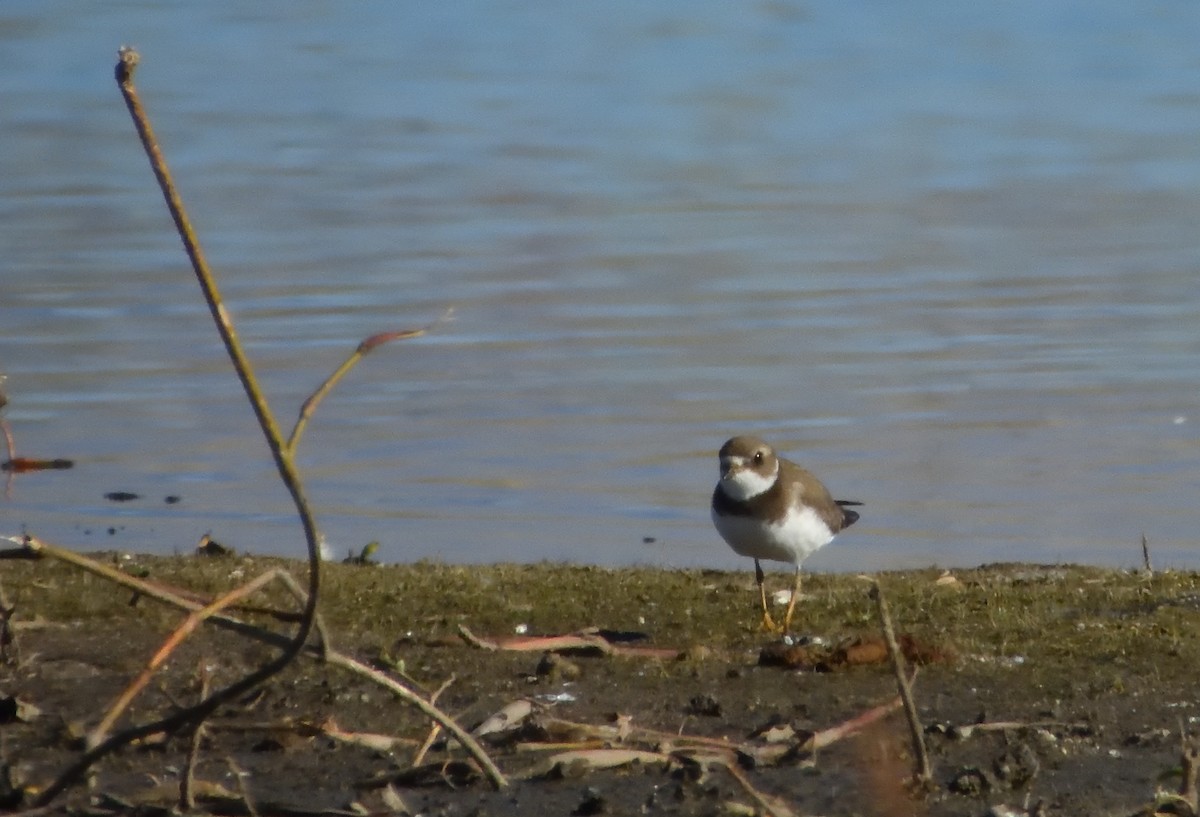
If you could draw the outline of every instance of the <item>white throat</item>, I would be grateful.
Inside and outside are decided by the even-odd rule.
[[[745,467],[742,458],[734,457],[731,463],[728,477],[722,477],[718,484],[725,495],[734,500],[744,502],[765,492],[773,486],[778,476],[778,462],[770,475],[765,476],[750,468]]]

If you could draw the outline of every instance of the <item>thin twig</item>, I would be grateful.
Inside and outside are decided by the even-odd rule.
[[[747,777],[735,763],[727,762],[722,762],[721,765],[769,817],[796,817],[797,812],[777,797],[761,792],[753,786]]]
[[[116,76],[121,91],[168,208],[192,265],[216,327],[275,458],[277,466],[294,496],[300,493],[294,469],[284,455],[282,437],[224,305],[210,268],[169,170],[133,82],[133,76],[141,57],[134,49],[123,47],[119,52]]]
[[[825,748],[860,731],[902,707],[902,700],[898,696],[891,701],[872,708],[841,723],[790,741],[764,747],[751,742],[664,731],[629,725],[596,725],[556,718],[539,718],[538,723],[546,734],[558,739],[553,743],[538,743],[532,742],[516,744],[519,750],[532,751],[560,748],[586,748],[595,744],[608,745],[615,743],[647,743],[658,746],[670,746],[682,749],[700,749],[743,754],[765,762],[774,762],[786,755],[798,752],[806,754]],[[577,740],[565,740],[566,736],[578,736]]]
[[[489,638],[477,635],[464,625],[459,625],[458,632],[465,642],[471,646],[488,651],[555,652],[570,650],[593,650],[602,654],[661,659],[675,659],[685,652],[678,649],[641,646],[631,646],[612,642],[599,632],[585,631],[562,635],[538,636],[511,636],[499,638]]]
[[[503,788],[508,781],[477,741],[458,725],[451,716],[429,703],[419,694],[380,672],[334,649],[321,646],[306,648],[304,655],[350,672],[386,688],[402,700],[413,705],[453,735],[485,772],[494,787]],[[55,546],[31,536],[22,538],[0,537],[21,544],[34,557],[45,557],[58,559],[137,591],[154,600],[193,612],[202,609],[205,605],[178,595],[160,585],[151,584],[69,550]],[[214,615],[206,620],[243,635],[280,648],[287,647],[286,637],[228,616]],[[298,594],[303,592],[286,571],[278,577]],[[318,633],[319,615],[313,622]],[[155,730],[151,729],[144,734],[152,734]]]
[[[871,587],[870,596],[876,603],[878,615],[897,683],[909,728],[916,766],[913,777],[920,785],[927,786],[932,782],[933,776],[927,751],[924,741],[923,731],[912,694],[911,686],[905,670],[904,657],[898,646],[887,603],[879,585],[876,581]]]
[[[384,687],[406,702],[414,706],[428,717],[436,721],[462,745],[479,765],[496,788],[504,788],[507,784],[507,779],[475,739],[452,718],[416,693],[379,671],[336,651],[331,651],[326,660],[329,664],[340,667],[370,680]]]
[[[0,540],[14,542],[22,547],[18,550],[5,551],[6,557],[15,558],[19,553],[30,559],[51,558],[66,563],[130,589],[142,596],[191,612],[201,610],[211,600],[198,598],[193,594],[141,579],[65,548],[50,543],[31,535],[20,537],[0,536]],[[217,614],[207,619],[210,623],[279,648],[285,648],[290,639],[283,635],[254,626],[230,616]]]
[[[53,544],[27,533],[23,537],[0,536],[0,540],[15,543],[19,548],[0,551],[0,559],[31,559],[50,558],[66,563],[130,589],[139,595],[191,612],[198,611],[211,602],[212,598],[184,589],[139,578],[105,563]],[[246,636],[258,639],[279,647],[285,646],[289,640],[286,636],[258,628],[227,615],[212,615],[209,622]],[[293,612],[254,605],[236,605],[236,610],[267,615],[281,621],[298,622],[302,616]],[[305,606],[306,597],[303,590],[289,572],[283,571],[277,576],[301,606]],[[314,618],[313,627],[322,643],[331,643],[319,612]]]
[[[1184,745],[1181,755],[1181,761],[1182,777],[1178,794],[1190,805],[1193,814],[1200,812],[1200,746],[1195,742]]]
[[[534,651],[541,652],[559,649],[594,649],[606,655],[614,652],[614,645],[598,634],[571,635],[543,637],[524,637],[508,639],[503,642],[478,636],[464,625],[459,624],[458,629],[460,635],[469,645],[488,651],[510,650],[515,651]]]
[[[313,630],[317,633],[319,651],[318,656],[322,661],[334,649],[322,617],[319,612],[314,615],[313,622]],[[303,607],[306,602],[306,594],[292,575],[287,570],[280,570],[277,577],[297,602]]]
[[[87,745],[96,746],[105,739],[112,726],[140,691],[149,683],[155,672],[170,656],[175,649],[207,618],[259,589],[278,576],[280,569],[273,569],[220,597],[207,606],[188,615],[162,645],[143,670],[123,692],[112,706],[107,714],[89,735]]]
[[[1152,576],[1154,572],[1150,557],[1147,538],[1144,532],[1141,535],[1141,543],[1143,558],[1144,569],[1147,574]]]
[[[842,723],[819,731],[813,734],[802,748],[814,751],[830,746],[846,737],[858,732],[903,706],[903,700],[900,696],[891,701],[872,708]],[[917,670],[915,669],[909,680],[910,688],[912,681],[916,679]]]
[[[195,810],[194,783],[194,773],[196,764],[198,760],[206,724],[202,722],[197,724],[192,734],[184,770],[180,782],[179,808],[186,813]],[[202,700],[208,695],[209,691],[211,676],[207,666],[207,658],[202,658],[198,666],[200,685],[199,696]]]
[[[442,731],[441,725],[435,722],[431,727],[426,738],[417,751],[410,765],[414,767],[421,765],[425,756]],[[453,674],[440,685],[429,697],[429,704],[434,705],[442,693],[457,679]]]
[[[231,756],[226,756],[226,763],[234,777],[236,778],[241,795],[247,811],[250,817],[259,817],[259,813],[250,795],[247,782],[249,775],[244,771],[240,767]]]
[[[429,324],[418,329],[378,333],[363,340],[349,356],[302,404],[298,417],[286,445],[287,451],[294,456],[298,444],[315,409],[337,382],[367,354],[379,346],[390,342],[423,336],[441,323],[449,319],[453,313],[453,308],[448,308],[441,317]]]

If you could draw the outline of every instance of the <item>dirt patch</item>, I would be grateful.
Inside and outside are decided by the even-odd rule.
[[[428,721],[379,687],[308,658],[208,722],[195,773],[208,811],[239,813],[248,797],[262,812],[370,809],[433,815],[598,814],[752,814],[764,808],[737,776],[770,803],[798,814],[983,814],[998,804],[1045,814],[1129,815],[1178,785],[1182,731],[1195,731],[1200,709],[1195,679],[1200,660],[1200,577],[1193,573],[1144,574],[1077,567],[997,566],[955,572],[952,581],[931,570],[881,575],[898,631],[929,651],[914,688],[934,767],[935,790],[917,794],[904,786],[911,769],[906,725],[899,710],[831,746],[762,763],[743,751],[733,772],[710,766],[655,762],[652,754],[669,754],[681,735],[756,747],[781,731],[800,736],[832,728],[895,698],[895,681],[886,663],[799,669],[759,659],[780,641],[759,631],[752,574],[695,570],[615,569],[554,565],[453,566],[425,563],[406,566],[328,566],[321,610],[338,648],[432,691],[452,677],[438,704],[470,727],[519,698],[533,701],[532,732],[502,732],[490,739],[494,758],[512,783],[500,791],[473,775],[460,748],[436,742],[426,760],[439,764],[420,781],[402,776],[429,731]],[[0,695],[34,708],[0,726],[0,751],[14,783],[34,794],[80,754],[79,738],[144,666],[181,614],[58,562],[0,562],[0,581],[16,609],[18,661],[0,669]],[[190,740],[181,734],[126,749],[95,767],[91,788],[77,787],[58,801],[64,808],[115,811],[167,807],[174,801]],[[210,627],[189,639],[132,707],[124,723],[143,722],[197,698],[199,665],[210,667],[214,683],[225,683],[271,656],[271,648]],[[818,635],[831,653],[877,635],[866,581],[852,576],[812,575],[796,619],[800,632]],[[223,591],[278,564],[303,578],[303,565],[273,559],[109,556],[123,570],[203,593]],[[480,637],[559,634],[600,626],[626,644],[656,649],[547,659],[541,652],[489,651],[467,645],[458,631],[463,624]],[[546,768],[547,757],[575,746],[644,750],[640,759],[601,771],[588,761]],[[562,721],[602,730],[569,741],[544,729]],[[343,732],[389,738],[393,744],[362,745],[337,736]],[[293,610],[287,596],[272,590],[254,601]],[[264,616],[238,614],[280,630]]]

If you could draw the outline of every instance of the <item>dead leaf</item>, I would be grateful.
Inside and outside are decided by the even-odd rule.
[[[648,764],[669,763],[671,759],[670,755],[650,751],[623,749],[587,749],[562,752],[552,756],[531,773],[530,777],[553,777],[572,778],[579,777],[594,771],[621,767],[637,763]]]
[[[534,706],[531,700],[523,698],[512,702],[488,717],[471,731],[472,736],[479,737],[511,731],[517,728],[526,721],[533,712]]]

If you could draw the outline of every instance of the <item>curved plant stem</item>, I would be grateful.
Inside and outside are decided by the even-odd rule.
[[[430,328],[377,334],[366,339],[305,403],[289,440],[285,442],[221,299],[216,283],[175,186],[133,82],[133,75],[140,59],[135,50],[122,47],[115,71],[117,82],[221,338],[265,438],[281,478],[291,496],[303,527],[308,555],[308,592],[292,588],[304,607],[296,635],[283,641],[279,655],[226,687],[204,694],[198,703],[152,723],[143,724],[106,737],[105,733],[126,702],[123,698],[93,734],[98,741],[38,794],[33,808],[46,807],[94,763],[111,752],[145,736],[200,724],[219,706],[257,686],[287,667],[304,649],[314,627],[321,629],[317,609],[320,585],[320,532],[312,515],[294,459],[295,448],[315,407],[343,375],[371,350],[387,342],[422,335]],[[390,679],[331,649],[322,632],[321,657],[328,662],[365,675],[414,705],[457,738],[477,760],[496,788],[506,786],[507,780],[479,745],[450,718],[424,699]],[[194,612],[126,694],[130,698],[169,651],[202,620],[209,619],[244,627],[241,622],[221,616],[218,611],[275,576],[291,586],[291,577],[282,571],[272,572],[200,610],[199,604],[187,603]]]
[[[453,308],[449,308],[435,321],[420,329],[381,332],[364,339],[348,357],[304,402],[285,448],[288,453],[293,456],[309,420],[319,404],[338,381],[368,353],[377,347],[393,341],[413,338],[423,336],[439,324],[449,319],[453,312]]]
[[[96,761],[111,752],[145,736],[201,722],[219,706],[255,687],[284,669],[303,649],[313,626],[318,600],[320,581],[319,534],[296,469],[223,305],[213,276],[198,242],[133,83],[133,75],[140,58],[134,49],[121,48],[115,72],[116,79],[154,173],[192,265],[214,321],[268,444],[280,475],[294,502],[303,527],[308,551],[309,573],[308,591],[304,612],[296,633],[278,656],[229,685],[215,691],[196,704],[157,721],[131,728],[115,734],[89,749],[38,795],[34,807],[50,803]]]

